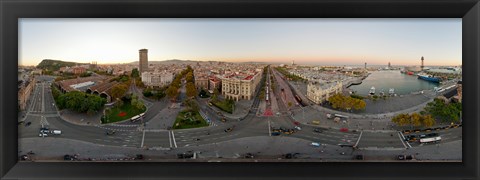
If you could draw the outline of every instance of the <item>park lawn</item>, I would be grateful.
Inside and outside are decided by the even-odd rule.
[[[233,109],[232,104],[228,103],[229,102],[225,100],[219,101],[221,100],[214,100],[212,101],[211,102],[211,103],[221,110],[231,114],[233,113]]]
[[[133,106],[129,103],[125,103],[122,107],[118,108],[117,107],[111,108],[110,112],[107,116],[108,123],[105,118],[104,120],[102,117],[102,124],[117,122],[129,119],[132,117],[142,113],[146,111],[146,109],[145,105],[143,109],[139,109],[132,107]],[[124,112],[127,114],[124,116],[119,116],[120,112],[121,113]]]
[[[202,117],[199,113],[198,111],[186,110],[187,111],[183,111],[179,112],[176,118],[176,120],[173,126],[173,129],[182,129],[195,128],[208,126],[208,124]],[[190,113],[190,115],[185,118],[185,116],[189,111]],[[194,120],[196,121],[192,121],[192,118],[196,119]]]

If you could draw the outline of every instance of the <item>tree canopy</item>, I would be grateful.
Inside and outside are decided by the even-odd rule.
[[[366,104],[364,100],[350,97],[351,96],[345,96],[341,94],[336,94],[328,98],[329,103],[331,104],[333,108],[335,108],[347,110],[355,109],[357,110],[364,109],[366,106]]]
[[[414,112],[416,113],[408,114],[409,113],[405,114],[403,113],[396,116],[392,118],[392,122],[400,126],[414,126],[418,127],[419,126],[430,127],[434,125],[435,124],[435,120],[433,119],[431,115],[422,115],[418,113]]]
[[[124,84],[118,84],[114,86],[113,86],[110,91],[110,97],[111,95],[112,99],[115,99],[123,97],[126,92],[127,92],[128,88],[128,86]]]
[[[93,95],[78,91],[72,91],[67,93],[58,95],[56,99],[57,101],[57,106],[61,109],[67,108],[68,109],[79,112],[87,112],[90,114],[96,112],[101,109],[106,102],[106,99],[100,97],[95,95]]]
[[[140,74],[138,69],[137,68],[133,68],[135,69],[132,69],[131,76],[133,78],[141,77],[140,76]]]
[[[443,122],[455,122],[453,123],[459,122],[461,113],[462,111],[462,104],[460,103],[446,103],[442,100],[440,99],[436,99],[432,102],[428,103],[426,107],[425,106],[425,111],[430,114],[436,119],[438,119],[442,121]]]

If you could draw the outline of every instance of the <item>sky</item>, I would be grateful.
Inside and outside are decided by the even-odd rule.
[[[315,65],[363,65],[366,61],[367,65],[387,65],[389,61],[393,65],[420,65],[420,59],[424,55],[426,66],[446,65],[451,66],[462,65],[462,18],[434,19],[271,19],[168,19],[164,18],[152,19],[85,19],[21,18],[19,22],[19,65],[36,65],[44,59],[51,59],[86,63],[96,61],[101,64],[138,62],[139,56],[138,49],[147,48],[149,61],[159,61],[173,59],[208,61],[246,62],[291,63],[293,59],[296,64]]]

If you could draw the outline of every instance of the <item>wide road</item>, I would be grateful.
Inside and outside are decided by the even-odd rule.
[[[103,145],[109,145],[123,147],[148,148],[173,148],[190,147],[194,150],[198,146],[215,144],[242,138],[251,137],[271,136],[271,128],[285,128],[290,129],[295,126],[292,117],[285,113],[278,117],[270,116],[256,116],[256,110],[263,99],[258,99],[258,94],[254,97],[254,102],[248,115],[243,120],[230,120],[225,123],[220,121],[221,116],[208,106],[201,106],[201,110],[206,113],[213,122],[211,126],[201,128],[176,130],[152,129],[145,130],[142,124],[131,124],[125,123],[96,126],[83,126],[70,123],[62,119],[57,112],[49,85],[54,79],[39,82],[31,95],[32,100],[24,121],[32,123],[28,126],[19,125],[19,138],[27,138],[32,137],[40,139],[47,138],[61,138],[78,140]],[[315,126],[305,125],[299,125],[301,130],[289,135],[284,134],[271,138],[281,138],[285,136],[302,139],[313,142],[336,146],[340,144],[349,145],[357,145],[361,148],[405,148],[409,145],[404,144],[399,134],[379,131],[347,132],[341,132],[336,129],[323,129],[320,133],[314,132]],[[168,103],[160,101],[152,103],[147,112],[144,122],[152,121],[161,116],[160,110],[165,109]],[[461,128],[446,130],[441,131],[442,139],[446,142],[461,140]],[[51,129],[58,129],[62,131],[62,135],[50,135],[46,137],[39,137],[39,131],[42,125]],[[280,111],[287,112],[286,104],[278,101],[278,107]],[[116,130],[114,135],[105,135],[107,130]],[[417,147],[425,146],[418,144],[410,144],[410,146]],[[181,93],[184,97],[184,85]],[[137,89],[130,89],[134,92],[138,93]],[[280,92],[276,90],[277,97]],[[214,152],[215,149],[208,149]],[[233,130],[227,132],[229,128]]]

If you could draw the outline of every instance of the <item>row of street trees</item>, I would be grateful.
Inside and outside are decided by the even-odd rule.
[[[348,110],[354,109],[356,110],[365,109],[366,105],[366,103],[365,101],[361,99],[355,98],[349,96],[345,96],[339,93],[328,98],[329,103],[331,104],[333,108],[336,108],[345,110],[349,111]]]
[[[432,102],[428,103],[424,110],[426,111],[420,113],[422,113],[423,114],[430,114],[436,119],[440,120],[441,122],[448,123],[457,123],[460,121],[461,117],[462,108],[462,104],[457,102],[452,102],[448,103],[441,99],[437,98]]]
[[[407,114],[409,113],[404,114],[402,113],[392,118],[392,122],[400,126],[411,126],[413,129],[413,126],[419,126],[430,127],[434,125],[435,125],[435,119],[430,115],[429,114],[425,115],[422,115],[418,113]]]
[[[189,82],[193,83],[194,91],[195,92],[193,96],[196,94],[196,90],[194,86],[194,84],[193,69],[190,67],[192,66],[187,66],[187,69],[183,70],[180,74],[176,75],[174,79],[170,85],[166,90],[166,94],[171,100],[175,100],[179,94],[179,89],[181,86],[181,79],[186,76],[187,84],[187,96],[188,96],[192,94],[191,90],[192,84],[188,85]]]
[[[428,103],[424,110],[419,113],[405,114],[400,114],[392,118],[392,122],[400,126],[415,126],[419,126],[430,127],[436,124],[436,120],[439,120],[444,123],[457,123],[461,120],[462,105],[461,103],[453,102],[449,102],[439,98],[435,98],[433,102]]]

